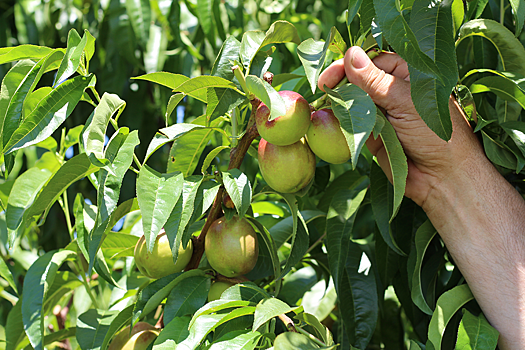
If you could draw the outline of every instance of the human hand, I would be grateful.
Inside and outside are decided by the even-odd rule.
[[[333,63],[321,75],[318,82],[319,87],[323,90],[325,85],[332,88],[346,75],[349,81],[367,92],[375,103],[386,112],[386,116],[394,128],[408,158],[408,175],[405,195],[424,208],[426,200],[432,188],[458,174],[464,166],[471,166],[472,162],[466,165],[465,161],[474,159],[486,163],[486,159],[482,148],[474,135],[457,102],[451,97],[449,104],[453,127],[452,139],[447,142],[438,137],[426,124],[415,109],[411,98],[409,73],[407,63],[395,53],[382,53],[371,61],[361,47],[350,47],[344,58]],[[365,144],[375,156],[388,178],[392,181],[392,177],[386,150],[380,138],[375,139],[371,135]]]

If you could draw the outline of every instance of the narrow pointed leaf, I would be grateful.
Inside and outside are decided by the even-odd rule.
[[[43,350],[44,324],[44,315],[42,314],[43,304],[48,288],[52,285],[58,269],[64,261],[75,256],[75,252],[68,250],[48,252],[33,263],[27,272],[23,289],[22,306],[22,316],[25,330],[31,344],[35,350]]]
[[[245,96],[234,90],[225,88],[218,88],[212,87],[207,89],[207,102],[208,102],[206,110],[207,122],[208,124],[212,121],[219,117],[223,116],[232,110],[246,100]]]
[[[180,123],[182,124],[176,124],[166,128],[160,129],[155,135],[153,139],[150,143],[147,150],[146,155],[144,162],[145,163],[154,152],[166,143],[174,141],[193,129],[200,128],[204,128],[203,126],[192,124]]]
[[[463,317],[458,330],[458,337],[455,349],[458,350],[492,350],[496,349],[499,333],[496,329],[491,326],[482,313],[477,316],[475,316],[465,309],[463,315]]]
[[[376,107],[374,103],[367,93],[355,85],[351,84],[347,84],[334,90],[325,88],[333,102],[332,108],[341,125],[341,129],[347,141],[350,150],[352,161],[354,169],[357,165],[358,158],[365,143],[374,128],[376,116]]]
[[[297,200],[295,196],[290,194],[282,194],[283,198],[286,202],[292,214],[293,222],[291,249],[290,253],[286,261],[286,263],[279,277],[281,277],[288,273],[294,265],[295,265],[300,261],[308,249],[309,241],[309,232],[305,222],[297,206]]]
[[[150,73],[136,77],[131,78],[134,79],[144,80],[156,83],[165,86],[169,88],[174,89],[191,79],[181,74],[177,74],[168,72],[153,72],[155,73]]]
[[[88,37],[89,36],[85,35],[81,38],[78,33],[75,29],[71,29],[68,34],[67,47],[66,52],[62,60],[58,70],[53,84],[53,88],[55,88],[60,84],[66,80],[73,75],[80,65],[84,49],[87,43]]]
[[[129,17],[134,33],[137,38],[140,45],[145,49],[149,37],[151,17],[152,10],[151,12],[150,2],[147,0],[126,0],[125,3],[126,11]]]
[[[167,172],[174,172],[179,171],[186,177],[192,175],[196,168],[200,160],[202,153],[212,137],[214,133],[214,129],[207,128],[205,129],[199,129],[191,131],[174,141],[170,150],[169,159],[168,161]]]
[[[27,147],[44,140],[52,134],[65,120],[69,116],[80,99],[85,89],[91,82],[92,76],[87,77],[79,76],[68,80],[60,85],[44,98],[30,115],[26,117],[22,123],[4,147],[4,153],[9,153],[21,148]]]
[[[9,284],[10,287],[14,290],[17,295],[18,291],[15,282],[14,282],[12,274],[3,258],[1,258],[0,261],[0,276],[6,280]]]
[[[234,79],[234,74],[231,68],[235,65],[231,62],[239,61],[239,54],[241,43],[233,36],[229,36],[224,42],[218,55],[213,65],[211,72],[211,76],[218,76],[230,81]]]
[[[168,324],[170,321],[177,317],[193,314],[206,303],[208,295],[208,291],[210,284],[210,278],[205,276],[195,276],[184,279],[184,283],[177,284],[171,291],[167,298],[164,310],[164,316]]]
[[[213,87],[218,88],[222,88],[237,89],[236,85],[232,82],[221,77],[213,76],[202,75],[191,79],[183,83],[174,89],[175,92],[180,92],[191,95],[196,95],[201,96],[200,100],[206,101],[207,88]]]
[[[259,302],[255,310],[254,316],[254,320],[252,328],[254,330],[256,330],[269,320],[282,314],[288,313],[294,309],[284,302],[278,299],[274,298],[268,298],[270,299],[265,299]]]
[[[429,326],[427,348],[429,348],[429,342],[436,349],[441,349],[441,342],[447,325],[456,312],[465,304],[474,298],[467,284],[463,284],[452,289],[442,294],[437,301],[436,309],[433,314]]]
[[[0,48],[0,64],[2,64],[14,61],[26,59],[32,59],[39,60],[47,55],[53,51],[59,51],[63,53],[67,50],[63,49],[55,49],[43,46],[27,45],[20,45],[12,47],[4,47]]]
[[[227,172],[223,172],[223,179],[225,188],[227,192],[230,196],[240,217],[244,217],[245,213],[249,209],[251,202],[252,194],[252,190],[251,185],[246,175],[237,169],[233,169]]]
[[[76,338],[82,350],[99,350],[104,342],[105,337],[111,326],[113,321],[119,316],[119,310],[107,310],[91,309],[78,316]]]
[[[490,92],[494,93],[499,97],[507,101],[513,101],[518,102],[521,107],[525,109],[525,90],[517,84],[511,80],[505,77],[499,76],[488,76],[480,79],[474,82],[469,88],[470,92],[473,94],[486,92]]]
[[[188,337],[189,333],[189,323],[191,318],[187,316],[174,318],[170,323],[166,324],[163,330],[159,335],[155,341],[152,350],[165,350],[174,349],[176,345],[184,341]]]
[[[130,305],[119,312],[117,316],[112,319],[109,327],[105,335],[102,343],[99,348],[102,350],[106,350],[110,342],[113,338],[123,326],[131,324],[132,313],[134,305]]]
[[[157,236],[167,221],[180,196],[183,185],[183,176],[180,172],[175,173],[163,174],[157,172],[145,164],[140,171],[137,180],[137,197],[139,205],[141,209],[144,235],[145,234],[148,251],[152,251]]]
[[[246,84],[248,89],[267,106],[270,110],[270,116],[269,121],[286,114],[286,107],[283,99],[272,86],[265,81],[258,77],[253,75],[248,75],[246,78]]]

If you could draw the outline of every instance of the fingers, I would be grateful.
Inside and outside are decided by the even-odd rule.
[[[380,69],[387,73],[404,80],[409,81],[409,72],[407,63],[398,55],[394,53],[390,52],[384,52],[380,54],[380,55],[373,59],[373,63]]]
[[[350,82],[358,86],[370,95],[376,104],[384,108],[394,117],[396,109],[401,113],[406,113],[407,108],[413,108],[410,93],[410,83],[399,77],[389,74],[375,65],[360,47],[351,47],[347,52],[344,58],[344,66],[346,75]],[[393,56],[386,56],[379,61],[379,63],[393,72],[400,73],[404,75],[402,62]]]
[[[325,92],[324,87],[325,85],[330,88],[332,88],[338,84],[345,76],[344,62],[343,58],[334,62],[328,67],[323,71],[318,80],[318,88]]]

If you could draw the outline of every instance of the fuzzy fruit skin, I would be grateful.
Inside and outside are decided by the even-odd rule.
[[[316,161],[314,156],[304,138],[291,145],[287,146],[277,146],[270,143],[263,139],[260,140],[258,151],[258,159],[261,172],[268,185],[278,192],[285,193],[294,193],[302,189],[309,184],[315,174]]]
[[[247,219],[234,216],[229,221],[224,217],[218,219],[212,223],[206,235],[205,242],[205,251],[210,266],[220,274],[227,277],[236,277],[250,272],[256,264],[259,252],[257,234]]]
[[[209,290],[208,297],[208,302],[220,299],[221,296],[224,291],[230,287],[234,285],[234,284],[222,281],[215,281],[211,286]]]
[[[310,124],[310,107],[307,101],[299,94],[293,91],[278,91],[279,95],[283,98],[286,108],[286,114],[278,117],[271,121],[267,121],[270,117],[270,109],[263,103],[260,104],[256,112],[256,122],[258,131],[262,138],[273,144],[281,146],[291,145],[296,142],[304,136],[308,129]]]
[[[131,337],[135,334],[144,331],[153,331],[157,329],[155,327],[146,322],[138,322],[133,328],[130,334],[130,326],[126,327],[115,335],[111,341],[110,346],[109,344],[108,350],[121,350]]]
[[[313,112],[311,116],[311,123],[306,135],[307,141],[313,153],[326,162],[334,164],[341,164],[347,162],[351,156],[347,142],[340,128],[340,123],[339,121],[331,109],[320,109],[320,110]]]
[[[181,245],[179,248],[178,258],[176,263],[174,263],[170,246],[166,233],[163,230],[157,237],[152,252],[148,252],[145,240],[145,236],[142,236],[137,243],[134,250],[135,262],[141,273],[148,277],[155,279],[161,278],[173,273],[181,272],[189,262],[193,253],[193,247],[191,239],[184,250]]]
[[[144,330],[132,335],[130,339],[125,343],[121,350],[146,350],[150,344],[156,339],[160,332],[159,330]]]

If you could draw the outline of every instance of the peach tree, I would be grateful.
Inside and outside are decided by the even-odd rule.
[[[525,126],[521,117],[525,102],[524,1],[401,0],[314,1],[305,2],[269,1],[225,2],[206,0],[172,2],[131,0],[87,3],[70,12],[53,4],[15,2],[0,26],[2,33],[17,32],[16,40],[0,40],[0,144],[2,164],[0,184],[1,226],[0,266],[1,326],[4,349],[36,348],[125,349],[132,343],[142,349],[453,349],[496,349],[498,333],[485,319],[466,282],[422,209],[404,196],[408,168],[406,156],[392,126],[366,93],[346,80],[321,92],[317,85],[322,70],[356,44],[373,56],[382,51],[396,51],[409,65],[413,104],[431,129],[446,141],[453,131],[447,104],[451,93],[459,101],[495,166],[521,192],[525,162]],[[171,259],[151,258],[154,267],[177,263],[180,252],[191,246],[189,262],[166,275],[145,276],[133,252],[153,253],[160,234]],[[322,153],[333,148],[334,135],[318,139],[313,154],[308,145],[313,137],[309,114],[325,116],[347,155],[328,163]],[[236,236],[256,241],[233,249],[234,241],[205,245],[208,232],[218,219],[230,224],[243,218]],[[368,137],[383,139],[393,175],[390,183],[364,144]],[[299,131],[289,143],[277,146],[261,138],[257,113],[265,108],[263,123],[274,123],[281,139]],[[247,272],[221,275],[212,260],[242,265],[240,257],[249,250],[254,260]],[[306,101],[291,114],[307,117],[277,129],[289,109],[292,92]],[[51,39],[54,31],[66,39],[62,48]],[[124,86],[130,89],[124,98],[116,92]],[[482,346],[474,343],[476,335],[486,340]],[[33,11],[49,18],[43,22]]]

